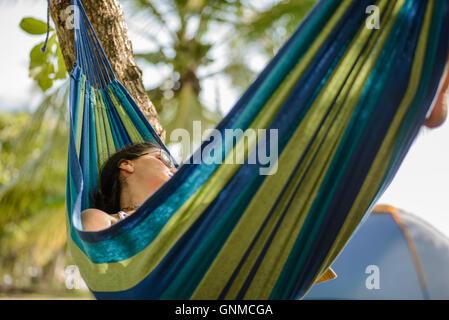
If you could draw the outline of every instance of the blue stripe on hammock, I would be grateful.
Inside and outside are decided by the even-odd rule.
[[[144,115],[135,102],[121,83],[116,80],[110,84],[111,88],[119,100],[124,103],[124,108],[129,116],[131,120],[136,127],[137,131],[142,134],[145,141],[153,142],[159,144],[165,151],[169,152],[165,145],[162,141],[159,136],[154,130]]]

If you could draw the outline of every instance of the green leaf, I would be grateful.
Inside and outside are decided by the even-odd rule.
[[[61,79],[65,79],[67,75],[67,71],[65,66],[65,62],[57,40],[56,32],[49,39],[47,43],[47,48],[45,52],[40,51],[44,44],[43,42],[40,43],[33,48],[30,53],[29,76],[35,80],[40,88],[45,92],[53,86],[54,80]]]
[[[37,79],[38,80],[38,84],[40,87],[44,92],[51,88],[53,84],[53,79],[51,79],[51,76],[54,72],[54,65],[50,63],[48,64],[47,64],[45,69],[43,69],[43,73],[42,71]]]
[[[47,30],[47,24],[44,22],[40,20],[30,17],[26,17],[25,19],[24,17],[20,23],[20,28],[26,32],[33,35],[39,35],[46,34]],[[50,28],[51,32],[54,28]]]
[[[56,76],[55,74],[56,79],[65,79],[67,75],[67,72],[65,63],[64,59],[59,43],[58,43],[56,51],[57,65],[58,70],[57,71]]]
[[[46,53],[44,53],[41,51],[41,47],[45,44],[42,42],[37,45],[33,47],[30,53],[30,64],[29,68],[31,69],[35,67],[39,66],[46,62]]]
[[[31,50],[30,55],[29,75],[35,80],[39,86],[44,92],[51,88],[53,84],[53,80],[58,77],[55,73],[55,69],[54,62],[56,54],[53,48],[56,43],[56,33],[48,39],[47,48],[46,52],[40,52],[44,42],[38,44]]]

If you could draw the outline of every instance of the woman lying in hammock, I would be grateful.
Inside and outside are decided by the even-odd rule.
[[[160,187],[171,178],[176,170],[171,158],[167,153],[155,144],[145,142],[128,146],[120,150],[114,154],[105,162],[100,173],[100,185],[99,190],[92,193],[91,198],[93,205],[96,209],[91,208],[83,211],[81,215],[83,228],[86,231],[94,231],[107,228],[131,214],[148,198]]]
[[[170,179],[176,170],[170,156],[156,145],[149,143],[141,143],[126,147],[113,155],[108,159],[100,172],[100,191],[92,193],[92,199],[95,209],[88,209],[82,212],[82,223],[84,231],[93,231],[105,229],[134,212],[141,204],[166,182]],[[424,123],[428,128],[433,128],[442,124],[446,118],[449,83],[448,67],[447,67],[434,108]]]

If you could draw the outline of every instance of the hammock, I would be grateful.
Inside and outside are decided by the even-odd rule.
[[[376,1],[380,16],[380,29],[368,27],[366,22],[370,15],[364,12],[373,0],[323,0],[318,3],[292,36],[216,128],[224,136],[225,129],[278,129],[278,148],[277,173],[269,175],[258,174],[266,165],[259,161],[255,164],[247,160],[263,146],[254,139],[223,139],[222,144],[215,144],[213,137],[206,139],[190,158],[190,164],[182,164],[176,174],[129,217],[102,231],[90,232],[82,231],[80,212],[90,206],[87,193],[98,185],[98,168],[115,151],[133,142],[150,141],[165,147],[128,92],[116,79],[80,1],[73,0],[79,10],[75,32],[76,64],[71,74],[70,120],[71,124],[68,159],[67,208],[68,243],[73,257],[88,287],[97,299],[297,299],[303,297],[315,282],[323,276],[389,184],[417,134],[437,93],[448,53],[449,5],[448,1],[382,0]],[[246,159],[242,164],[219,164],[213,159],[234,157],[239,147],[244,147]],[[213,146],[215,151],[205,156],[203,151]],[[192,160],[204,156],[200,164]]]

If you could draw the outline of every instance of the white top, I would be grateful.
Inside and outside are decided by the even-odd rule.
[[[123,211],[119,211],[118,214],[120,220],[122,220],[129,216],[128,214]]]

